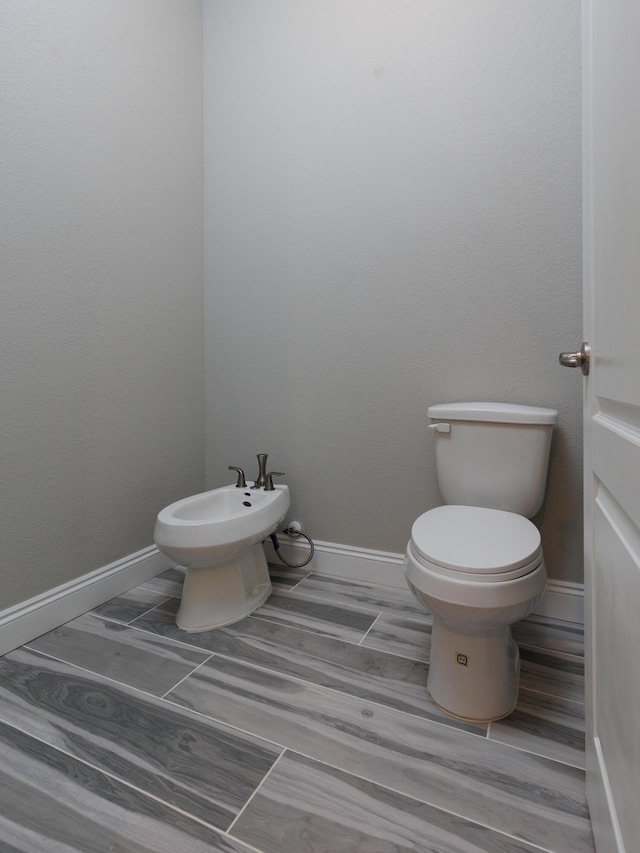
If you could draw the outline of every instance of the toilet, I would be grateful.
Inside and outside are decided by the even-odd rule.
[[[425,512],[414,521],[404,561],[405,578],[417,599],[434,615],[427,690],[435,704],[452,716],[467,720],[489,722],[511,714],[518,700],[519,651],[511,635],[511,625],[529,615],[542,599],[547,579],[539,531],[530,520],[541,508],[545,493],[551,437],[558,413],[553,409],[511,404],[474,402],[434,405],[427,410],[435,440],[435,454],[438,483],[445,505]]]
[[[158,514],[154,530],[154,541],[161,551],[186,569],[182,598],[176,617],[177,626],[186,632],[200,632],[236,622],[250,614],[268,598],[272,589],[265,553],[261,542],[275,531],[291,506],[288,486],[269,483],[269,488],[258,488],[253,484],[245,485],[244,476],[238,485],[229,485],[180,500],[166,507]]]

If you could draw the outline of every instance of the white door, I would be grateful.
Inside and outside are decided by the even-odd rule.
[[[585,609],[587,636],[587,792],[598,852],[640,851],[640,0],[584,0],[584,132],[585,338],[592,346],[590,369],[586,382],[585,411],[585,522],[586,526]]]

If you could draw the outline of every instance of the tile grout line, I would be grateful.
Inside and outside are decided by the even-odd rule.
[[[140,789],[124,780],[120,780],[120,778],[102,770],[96,767],[97,772],[102,773],[106,776],[112,775],[112,778],[118,779],[120,781],[124,784],[136,790],[140,790],[143,795],[151,799],[155,799],[159,802],[164,804],[176,811],[184,814],[191,819],[200,823],[219,835],[221,835],[226,831],[224,831],[217,827],[212,827],[204,821],[191,815],[187,812],[184,812],[180,809],[169,804],[165,804],[165,802],[159,798]],[[273,744],[278,746],[282,751],[272,766],[251,796],[244,805],[241,810],[236,816],[233,820],[227,832],[230,832],[232,827],[234,826],[242,813],[244,813],[250,802],[256,794],[259,788],[261,788],[264,783],[271,772],[284,753],[288,749],[279,744]],[[174,689],[187,678],[206,663],[216,656],[216,652],[211,652],[206,659],[199,664],[186,676],[172,688],[160,698],[164,701],[164,697]],[[513,744],[504,744],[500,741],[494,741],[502,744],[503,746],[507,746],[522,752],[529,754],[536,755],[540,755],[540,754],[527,749],[524,749],[518,746],[514,746]],[[512,838],[515,840],[524,841],[524,839],[521,839],[516,836],[513,836],[506,832],[488,826],[488,828],[495,832],[508,838]],[[269,743],[274,743],[274,742],[262,737],[258,736],[251,732],[248,732],[242,729],[236,729],[252,737],[265,741]],[[552,853],[550,848],[540,847],[532,842],[527,840],[526,843],[536,850],[544,851],[548,851],[548,853]],[[427,802],[415,797],[400,791],[398,793],[411,799],[415,799],[419,802]],[[439,806],[436,806],[430,803],[433,807],[443,812],[447,812],[453,815],[457,815],[457,812],[449,812],[448,809],[444,809]],[[468,822],[481,826],[484,824],[478,824],[478,822],[471,819],[462,815],[458,815]],[[45,657],[55,658],[53,659],[62,660],[52,655],[46,653],[33,650]],[[190,708],[186,708],[189,711],[199,716],[205,716],[206,719],[211,720],[212,718],[205,715],[201,715],[197,712]],[[217,722],[224,727],[233,729],[237,727],[231,726],[227,723],[219,721],[216,721]],[[333,768],[341,772],[347,773],[348,775],[357,776],[357,774],[346,771],[341,768]],[[74,668],[79,669],[86,669],[83,667],[79,667],[75,664],[70,664],[65,661],[60,661]],[[583,769],[567,762],[557,762],[562,764],[566,764],[579,770]],[[108,681],[114,681],[114,679],[111,679],[107,676],[98,676],[99,678],[103,678]],[[295,754],[304,755],[304,753],[296,753],[298,751],[289,749],[288,752]],[[35,738],[31,733],[25,732],[28,736],[33,738],[36,740],[39,740],[39,738]],[[319,760],[311,755],[307,757],[313,761],[317,761]],[[160,635],[163,639],[168,639],[175,643],[180,641],[174,641],[173,638],[167,638]],[[486,736],[487,738],[491,738],[490,732],[490,728],[488,728]],[[547,760],[556,760],[554,759],[549,759],[549,756],[541,755],[541,757]],[[307,682],[304,680],[307,683],[313,686],[320,686],[312,682]],[[383,784],[381,787],[385,788],[391,791],[396,790],[391,788],[387,788]],[[145,691],[142,691],[137,688],[132,688],[141,693],[145,693]],[[168,700],[166,700],[168,704],[172,705],[176,704]],[[235,840],[241,841],[241,839],[237,839],[233,836],[228,836]],[[94,767],[88,762],[82,762],[89,766]],[[75,757],[77,756],[72,756],[76,760],[81,761],[83,760]],[[435,721],[429,720],[429,722],[433,722],[437,724],[442,724]],[[259,669],[263,669],[263,667],[252,665]],[[148,694],[157,699],[158,697],[153,694]],[[252,848],[251,845],[246,845],[259,852],[257,848]],[[57,748],[50,744],[46,744],[52,748]],[[181,706],[181,709],[185,711],[185,707],[186,706]],[[532,690],[531,692],[535,693],[540,691]],[[546,695],[552,696],[555,694],[541,694]],[[191,644],[187,644],[192,648],[195,648]],[[366,777],[359,777],[361,778],[366,780]],[[24,646],[28,648],[28,643]],[[323,688],[331,690],[333,688]],[[20,728],[17,726],[12,726],[15,728]],[[7,723],[7,725],[12,725],[11,723]],[[115,683],[121,684],[121,682],[117,682]],[[334,765],[326,765],[331,767]],[[246,841],[241,843],[246,844]],[[86,671],[91,672],[90,669]],[[130,685],[123,685],[127,687]],[[232,657],[230,660],[234,660]],[[341,690],[336,692],[342,692]],[[567,701],[573,701],[572,699]],[[575,704],[581,704],[580,702]],[[43,743],[47,743],[45,740]],[[64,750],[58,750],[62,752]],[[318,763],[324,763],[323,761]],[[204,651],[209,651],[207,650],[201,650]],[[303,680],[301,679],[295,679],[298,680]],[[372,703],[375,704],[380,704],[378,703]],[[406,713],[411,713],[409,712],[403,712]],[[531,688],[526,689],[531,690]],[[215,717],[213,720],[215,721]]]
[[[113,780],[138,793],[144,797],[160,804],[172,811],[182,815],[212,831],[217,837],[224,838],[225,830],[208,823],[195,815],[185,811],[172,803],[157,796],[139,787],[125,778],[102,768],[68,751],[41,738],[13,723],[5,720],[0,720],[3,725],[20,732],[29,738],[48,747],[53,750],[68,757],[82,765],[90,768],[101,775]],[[263,852],[249,844],[248,846],[257,853]]]
[[[216,654],[215,652],[211,652],[206,659],[199,664],[190,672],[182,678],[161,696],[160,695],[160,700],[165,700],[166,696],[173,690],[175,689],[181,684],[188,678],[190,677],[199,669],[212,659]]]
[[[564,703],[577,706],[576,710],[579,708],[583,710],[586,702],[576,699],[554,694],[549,694],[543,691],[536,690],[535,688],[530,687],[521,684],[519,687],[519,698],[526,703],[527,701],[527,694],[536,694],[531,699],[535,699],[535,696],[546,696],[550,698],[559,700]]]
[[[421,616],[420,611],[411,610],[407,612],[403,610],[381,610],[375,605],[345,603],[342,599],[337,603],[335,599],[325,598],[321,595],[315,595],[312,593],[304,594],[304,590],[298,590],[297,587],[304,582],[302,581],[297,585],[295,590],[298,598],[307,602],[316,602],[320,604],[327,604],[336,607],[340,607],[347,610],[363,611],[369,614],[378,613],[386,614],[393,617],[414,619],[420,622]],[[279,590],[278,593],[287,596],[291,594],[292,590]],[[290,596],[294,598],[297,596]]]
[[[224,728],[235,730],[263,742],[272,744],[280,749],[280,753],[253,792],[233,819],[227,830],[223,830],[218,827],[214,827],[203,820],[194,816],[178,807],[166,802],[157,796],[149,793],[131,783],[108,771],[105,771],[95,766],[88,761],[79,758],[28,732],[24,733],[29,737],[48,746],[50,748],[55,749],[59,752],[66,754],[80,763],[93,768],[99,773],[106,777],[110,777],[117,780],[131,789],[138,791],[146,798],[157,801],[173,811],[184,815],[195,822],[199,823],[211,830],[215,837],[221,838],[226,836],[231,840],[239,842],[248,847],[248,849],[261,853],[258,849],[234,836],[228,835],[236,825],[242,814],[244,814],[249,805],[270,776],[275,767],[280,761],[286,752],[303,756],[305,754],[289,748],[263,737],[236,727],[225,722],[218,720],[214,717],[208,716],[184,705],[180,706],[173,702],[171,697],[167,698],[169,694],[205,664],[209,662],[216,656],[225,657],[231,661],[236,661],[241,659],[221,655],[190,643],[185,643],[179,640],[149,631],[132,624],[134,622],[155,609],[160,607],[175,596],[168,596],[166,599],[150,608],[146,611],[127,623],[97,614],[95,616],[108,622],[135,628],[139,631],[143,631],[157,638],[174,643],[181,647],[188,646],[193,650],[198,650],[208,656],[197,665],[186,675],[181,679],[160,697],[156,694],[152,694],[124,682],[118,681],[107,676],[92,672],[92,670],[82,667],[59,658],[54,655],[31,648],[28,643],[23,647],[37,654],[50,659],[57,660],[73,669],[84,671],[92,675],[97,679],[113,683],[141,694],[150,696],[152,699],[161,701],[171,707],[177,707],[199,717],[204,717],[207,721],[212,722]],[[553,848],[542,847],[532,841],[526,840],[510,834],[505,831],[496,829],[478,822],[456,812],[452,812],[447,809],[440,806],[428,803],[434,808],[440,811],[451,815],[460,817],[466,821],[477,826],[484,826],[494,832],[501,836],[525,843],[530,846],[532,850],[541,851],[546,851],[549,853],[557,852],[554,843]],[[558,761],[548,756],[517,745],[503,742],[495,738],[492,734],[492,723],[488,723],[486,734],[482,735],[493,743],[498,743],[505,747],[509,747],[516,750],[521,753],[538,756],[548,761],[552,761],[584,772],[584,768],[578,766],[564,761]],[[565,652],[552,650],[536,646],[526,645],[523,647],[533,651],[544,654],[561,661],[571,659],[571,658],[582,662],[582,658],[578,655],[572,655]],[[576,706],[585,704],[573,699],[568,699],[561,695],[546,692],[527,687],[526,690],[532,694],[558,699],[575,704]],[[315,682],[304,679],[300,679],[295,676],[286,675],[286,677],[307,684],[311,686],[334,691],[342,695],[353,695],[351,694],[345,694],[341,689],[337,688],[326,687]],[[361,646],[367,636],[384,612],[380,611],[365,634],[357,643],[353,643],[348,640],[339,639],[347,645],[356,645]],[[453,730],[466,734],[473,734],[473,732],[467,732],[463,730],[457,730],[452,727],[447,726],[446,722],[419,717],[428,723],[432,723],[436,725],[444,725]],[[381,707],[407,714],[414,717],[419,716],[408,711],[402,711],[372,700],[366,699],[365,701],[375,705],[381,705]],[[359,776],[355,773],[327,764],[326,766],[345,774],[368,781],[367,777]],[[243,662],[242,663],[258,670],[266,670],[282,675],[277,669],[270,670],[266,667],[256,664]],[[414,795],[406,794],[401,791],[395,792],[417,802],[429,802],[420,799]],[[304,630],[308,633],[312,633],[318,636],[324,636],[317,631],[304,629],[294,625],[290,625],[297,630]],[[24,731],[19,726],[12,723],[4,723],[8,726],[20,731]],[[322,764],[326,763],[311,755],[307,756],[310,760]],[[376,783],[386,790],[393,791],[396,789],[388,788],[384,784]],[[396,655],[397,657],[407,660],[415,660],[412,658],[406,658],[402,655]],[[567,675],[560,670],[556,670],[559,676]],[[267,618],[261,621],[274,621]],[[376,651],[384,652],[384,648]],[[356,610],[359,608],[346,608]],[[386,654],[394,654],[387,651]],[[357,699],[362,697],[353,696]],[[305,577],[309,578],[311,573]],[[298,586],[302,581],[295,585]]]
[[[126,623],[129,627],[132,622],[139,618],[141,618],[157,608],[163,605],[173,597],[169,595],[160,602],[141,613],[136,616],[128,622]]]
[[[585,627],[583,622],[578,622],[552,617],[548,617],[532,614],[524,619],[520,620],[524,625],[531,626],[538,629],[542,629],[540,633],[549,634],[555,631],[565,631],[576,636],[584,637],[585,633]]]
[[[187,674],[161,695],[156,694],[126,682],[120,681],[110,676],[102,674],[83,666],[73,663],[53,654],[35,649],[26,644],[23,646],[32,652],[57,661],[73,668],[109,682],[161,701],[166,701],[175,706],[183,709],[192,710],[186,706],[171,701],[166,697],[183,682],[214,657],[218,656],[234,663],[237,659],[228,655],[212,652],[206,649],[149,632],[132,625],[127,626],[171,642],[176,642],[181,645],[207,653],[207,657],[196,666]],[[451,730],[480,737],[527,754],[535,755],[557,763],[583,770],[581,766],[565,761],[561,761],[532,750],[506,743],[490,735],[490,723],[486,733],[482,734],[458,728],[450,724],[446,721],[442,721],[391,706],[370,698],[354,696],[337,688],[330,687],[292,675],[284,674],[285,677],[309,686],[316,687],[336,693],[369,702],[374,705],[424,721],[430,724],[439,725]],[[257,670],[264,670],[280,675],[284,675],[276,669],[272,669],[258,664],[242,661],[243,664]],[[249,736],[256,737],[253,733],[203,714],[206,719],[212,719],[222,725],[230,727]],[[531,692],[555,698],[565,698],[554,694],[550,694],[525,688]],[[583,703],[575,702],[580,705]]]
[[[515,641],[519,648],[524,650],[556,657],[563,656],[574,659],[577,661],[584,662],[585,658],[584,654],[569,652],[559,649],[550,649],[547,647],[533,645],[532,643],[520,642]]]
[[[244,618],[257,620],[289,629],[294,630],[344,643],[348,645],[360,646],[364,639],[364,636],[357,643],[350,639],[329,634],[325,634],[307,627],[303,627],[297,624],[274,620],[265,615],[261,615],[258,609]],[[195,644],[181,639],[153,631],[142,625],[136,625],[137,617],[126,626],[143,632],[194,649],[209,651],[204,646]],[[373,646],[362,646],[362,648],[404,660],[428,665],[429,661],[419,657],[413,657]],[[385,616],[385,612],[379,612],[378,617]],[[367,634],[372,629],[373,625],[367,630]],[[175,597],[171,596],[167,601]],[[126,623],[117,622],[122,625]]]
[[[569,664],[573,663],[580,668],[584,668],[585,664],[585,660],[584,656],[574,654],[560,650],[552,650],[547,648],[533,647],[527,644],[522,644],[516,643],[521,650],[527,652],[531,652],[535,655],[542,657],[551,658],[561,662],[564,662]]]
[[[318,688],[359,700],[395,713],[402,714],[420,720],[429,725],[443,726],[446,730],[452,730],[458,734],[469,735],[514,749],[519,752],[539,757],[555,763],[575,768],[584,772],[584,768],[579,765],[557,759],[536,751],[502,741],[490,735],[491,721],[487,725],[487,731],[483,733],[475,732],[455,726],[447,721],[424,716],[391,706],[367,697],[361,697],[330,687],[258,664],[240,661],[243,665],[255,670],[269,672],[313,688]],[[169,703],[192,711],[206,718],[231,727],[240,732],[253,737],[259,737],[291,751],[295,751],[290,748],[250,731],[231,724],[171,700],[167,695],[179,685],[176,685],[161,698]],[[198,669],[214,657],[224,659],[233,663],[239,660],[218,652],[212,654],[187,676],[182,679],[178,684],[184,681]]]
[[[112,620],[107,620],[122,626],[128,627],[146,635],[173,643],[186,648],[204,653],[208,656],[161,695],[149,691],[67,660],[52,653],[33,648],[28,644],[24,644],[23,648],[87,673],[93,676],[158,699],[164,700],[170,692],[174,690],[183,682],[214,657],[218,657],[233,662],[239,662],[256,670],[264,670],[293,680],[312,687],[316,687],[336,693],[369,702],[382,708],[407,714],[410,716],[460,731],[467,731],[438,720],[388,705],[382,702],[348,693],[334,687],[329,687],[307,679],[285,673],[281,673],[278,669],[247,661],[219,652],[211,652],[209,649],[159,634],[132,624],[128,625]],[[360,645],[349,641],[340,639],[339,641],[354,646]],[[242,729],[237,729],[247,734],[252,734]],[[317,634],[317,632],[305,631],[305,633]],[[296,626],[296,630],[306,630]],[[397,656],[404,660],[414,660]],[[467,734],[477,734],[472,731]],[[247,618],[256,618],[253,615]],[[339,639],[331,636],[330,639]],[[264,619],[260,621],[272,621]]]
[[[139,614],[135,616],[128,622],[122,619],[97,612],[98,608],[104,605],[98,605],[97,607],[63,623],[52,630],[56,630],[70,624],[78,618],[82,616],[89,616],[107,621],[113,623],[130,627],[132,622],[164,604],[174,596],[167,596],[166,598]]]
[[[541,696],[545,696],[554,699],[558,699],[585,707],[585,702],[575,699],[566,696],[558,693],[550,693],[546,691],[536,689],[525,685],[525,686],[520,685],[521,689]]]
[[[378,621],[382,614],[380,611],[367,630],[363,635],[357,644],[358,646],[362,646],[362,644],[367,637],[370,632]]]
[[[486,733],[478,733],[464,729],[449,723],[447,720],[441,720],[392,706],[368,697],[363,697],[352,693],[348,693],[336,687],[331,687],[299,676],[281,672],[277,668],[254,662],[245,660],[220,651],[213,652],[201,646],[197,646],[157,634],[145,629],[133,625],[129,626],[152,636],[156,636],[176,642],[189,648],[198,650],[209,653],[207,658],[199,664],[189,673],[181,679],[161,696],[159,697],[154,694],[148,694],[154,696],[163,700],[167,700],[167,696],[183,682],[192,675],[205,664],[215,657],[245,666],[257,671],[265,671],[307,686],[336,693],[340,695],[347,696],[355,700],[365,701],[390,711],[408,715],[408,716],[450,729],[483,738],[487,737]],[[409,660],[413,662],[428,664],[429,663],[415,659],[407,658],[397,655],[393,655],[404,660]],[[344,640],[339,640],[349,645],[360,645]],[[239,728],[237,730],[247,734],[252,733]],[[171,702],[179,707],[186,707],[174,702]],[[120,684],[123,683],[113,679],[108,679]],[[428,699],[428,695],[425,688],[424,694]],[[382,651],[384,650],[370,649],[373,651]],[[257,618],[252,614],[249,618]],[[296,626],[296,630],[306,630],[299,628]],[[318,632],[305,631],[314,634]],[[97,673],[100,677],[108,678],[108,676],[101,676]],[[64,664],[69,662],[61,660]],[[371,647],[363,647],[365,650]],[[77,666],[74,663],[68,665]],[[259,621],[270,621],[263,619]],[[229,725],[227,722],[222,725]],[[330,637],[329,639],[338,639]],[[383,652],[387,654],[393,653]]]
[[[174,637],[169,636],[162,633],[150,630],[144,626],[136,625],[137,618],[126,626],[141,633],[167,641],[169,643],[174,643],[181,647],[188,648],[192,650],[201,651],[210,655],[216,654],[203,646],[199,645]],[[169,598],[174,598],[173,596]]]
[[[295,590],[299,585],[311,575],[310,571],[302,578],[290,587],[277,587],[273,586],[273,579],[271,579],[274,591],[278,590],[281,591],[291,591]],[[269,565],[274,565],[273,563]]]
[[[276,760],[256,790],[249,799],[227,831],[229,833],[254,796],[283,757],[287,752],[309,760],[315,763],[376,786],[386,791],[396,794],[414,802],[424,804],[436,810],[483,828],[507,838],[530,845],[534,850],[538,850],[542,853],[559,853],[549,848],[543,847],[535,843],[495,828],[488,824],[482,823],[469,817],[436,804],[428,800],[424,800],[400,790],[370,779],[357,773],[352,772],[320,760],[312,756],[287,747],[283,747],[283,752]],[[242,840],[232,835],[235,840]]]
[[[317,636],[342,642],[351,645],[358,646],[360,641],[356,642],[355,640],[340,636],[334,633],[324,633],[309,627],[304,627],[298,624],[272,618],[266,615],[260,615],[257,610],[245,618],[253,618],[271,624],[312,634]],[[347,629],[355,633],[357,629],[347,627]],[[327,624],[337,625],[337,623],[329,623]]]
[[[263,671],[275,674],[284,679],[299,683],[307,686],[343,696],[356,701],[365,702],[393,713],[402,714],[430,725],[441,726],[448,730],[452,730],[459,734],[468,735],[482,739],[486,739],[486,733],[474,732],[451,724],[447,721],[421,715],[387,705],[373,699],[362,697],[331,687],[257,664],[244,661],[240,661],[241,664],[257,671]],[[182,708],[186,708],[206,718],[231,727],[250,736],[264,739],[261,735],[256,735],[251,732],[198,711],[188,706],[172,700],[168,695],[175,687],[162,696],[163,700]],[[211,655],[209,659],[215,657],[237,663],[239,659],[217,652]],[[270,742],[280,745],[275,741]]]
[[[312,755],[289,748],[277,742],[215,719],[193,709],[178,704],[162,697],[168,704],[190,712],[196,715],[275,746],[283,750],[230,825],[228,829],[224,830],[207,823],[200,818],[140,788],[124,778],[103,769],[57,746],[6,720],[0,720],[5,725],[21,732],[30,738],[71,758],[105,776],[113,779],[147,797],[192,820],[206,827],[218,835],[222,836],[226,835],[247,845],[242,839],[229,835],[230,831],[286,752],[298,755],[314,762],[378,786],[383,789],[400,795],[416,802],[423,803],[437,810],[490,830],[504,837],[520,841],[524,840],[486,824],[480,823],[460,813],[446,809],[427,800],[423,800],[399,790],[377,782],[374,783],[367,777],[319,760]],[[549,848],[541,847],[530,841],[525,841],[535,849],[548,853],[556,853]],[[258,848],[248,845],[258,853],[263,853]],[[213,652],[209,659],[214,656]]]
[[[367,645],[363,645],[362,648],[392,656],[404,660],[423,664],[428,667],[430,661],[423,657],[414,657],[405,655],[376,646],[369,644]]]
[[[259,609],[244,618],[256,618],[262,621],[280,625],[320,636],[338,640],[351,645],[360,645],[379,618],[386,616],[391,618],[412,619],[417,622],[422,623],[420,618],[411,614],[407,615],[404,611],[376,611],[372,609],[347,606],[343,609],[360,612],[364,611],[369,615],[375,615],[374,621],[365,634],[357,643],[350,639],[329,634],[325,634],[312,628],[304,627],[294,623],[281,622],[268,616],[259,613]],[[128,623],[124,623],[120,620],[113,619],[111,620],[159,636],[163,636],[169,640],[196,648],[204,648],[173,637],[167,637],[134,624],[138,619],[160,607],[172,598],[178,598],[178,596],[170,595],[163,601],[136,617]],[[406,660],[429,663],[422,658],[410,656],[388,651],[384,648],[364,647]],[[326,599],[317,599],[305,596],[300,598],[306,602],[316,602],[340,607],[341,605]],[[296,587],[289,589],[274,588],[274,593],[287,595]],[[295,586],[297,586],[314,573],[310,573]]]
[[[234,725],[204,714],[196,710],[172,700],[169,693],[202,666],[217,655],[213,652],[193,670],[162,696],[157,695],[101,674],[48,654],[31,649],[31,651],[57,661],[75,669],[85,672],[97,679],[103,680],[130,691],[171,706],[189,714],[193,714],[219,726],[241,733],[253,739],[265,742],[280,748],[285,747],[260,735],[256,735],[251,732]],[[0,723],[5,722],[0,715]],[[45,740],[41,742],[49,744]]]
[[[114,684],[126,690],[132,690],[136,693],[140,693],[144,696],[149,696],[150,699],[157,699],[160,703],[166,695],[178,685],[175,684],[161,696],[156,693],[151,693],[147,690],[143,690],[142,687],[137,687],[133,684],[129,684],[125,681],[121,681],[109,675],[104,675],[100,672],[95,671],[79,664],[69,661],[48,652],[41,652],[40,649],[34,649],[27,642],[23,646],[19,646],[15,651],[22,649],[27,649],[34,654],[56,661],[84,673],[85,672],[100,681],[105,681],[110,684]],[[216,655],[212,651],[208,656],[206,660],[201,661],[196,668],[197,669]],[[195,672],[193,669],[189,674],[180,679],[179,684]],[[5,722],[0,715],[0,723]],[[191,710],[188,708],[183,708],[183,710]],[[250,735],[250,732],[245,733]]]
[[[238,838],[230,835],[232,830],[235,825],[264,784],[275,768],[287,751],[287,747],[282,747],[282,751],[273,763],[263,778],[259,783],[246,802],[242,807],[225,832],[228,835],[232,838]]]
[[[510,743],[506,743],[495,736],[491,737],[487,733],[487,737],[492,743],[496,743],[517,750],[518,752],[543,758],[561,765],[574,768],[585,773],[585,766],[561,760],[562,759],[552,758],[548,755]]]
[[[154,581],[158,580],[159,576],[155,576],[137,587],[132,588],[150,592],[161,592],[161,590],[154,589]],[[164,579],[168,584],[179,583],[179,581],[172,581],[168,579]],[[184,572],[183,577],[182,583],[184,583]]]
[[[419,803],[423,803],[433,808],[508,837],[519,841],[523,840],[496,829],[486,824],[482,824],[460,813],[452,811],[425,799],[423,800],[413,795],[371,779],[358,773],[348,771],[343,768],[318,759],[313,755],[287,746],[277,741],[247,731],[229,723],[225,723],[192,708],[186,708],[191,712],[205,719],[214,721],[231,729],[261,740],[279,748],[286,752],[300,756],[321,765],[377,786],[383,789]],[[546,853],[558,853],[547,848],[538,847],[531,842],[527,843]],[[181,708],[188,707],[172,702],[170,697],[164,701]],[[473,733],[460,730],[460,733],[473,735]],[[271,773],[272,767],[267,775]],[[279,756],[278,761],[283,756]]]
[[[132,629],[143,635],[152,637],[165,642],[170,645],[175,643],[178,647],[195,651],[199,651],[207,655],[206,660],[202,661],[198,666],[210,659],[215,653],[202,646],[187,642],[183,640],[152,631],[134,624],[137,619],[150,612],[175,597],[170,595],[167,599],[139,616],[134,618],[131,622],[127,623],[112,617],[108,617],[93,613],[93,611],[87,611],[88,614],[93,614],[97,619],[102,619],[113,624]],[[89,672],[95,672],[87,668],[58,657],[50,653],[43,652],[30,645],[34,641],[30,641],[17,648],[26,648],[34,652],[48,656],[59,661],[85,670]],[[126,684],[126,682],[120,682],[105,675],[96,672],[95,674],[113,681],[120,684]],[[75,620],[69,620],[69,623],[64,623],[57,628],[61,628]]]
[[[165,702],[182,710],[186,710],[208,720],[254,738],[265,741],[283,749],[289,749],[277,742],[206,714],[172,700],[169,694],[194,673],[216,656],[234,662],[237,660],[219,653],[211,652],[205,659],[161,696],[99,673],[65,660],[54,655],[31,648],[26,643],[24,647],[32,652],[47,658],[54,660],[103,680],[131,690],[159,701]],[[447,730],[451,729],[455,732],[481,738],[522,753],[533,755],[560,764],[584,771],[584,768],[578,765],[556,759],[535,751],[504,742],[490,736],[490,722],[487,732],[482,734],[461,729],[442,721],[423,716],[389,706],[371,699],[354,696],[346,694],[339,690],[293,676],[284,673],[284,677],[314,687],[319,687],[324,690],[362,700],[385,709],[412,717],[437,726],[442,726]],[[254,664],[241,662],[245,665],[257,670],[265,670],[283,676],[278,671]],[[327,764],[335,769],[342,769]],[[316,760],[312,756],[305,756]],[[41,741],[49,745],[47,741]]]

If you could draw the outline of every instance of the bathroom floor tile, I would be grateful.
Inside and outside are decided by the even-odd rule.
[[[518,704],[514,712],[507,718],[491,723],[489,733],[489,738],[578,767],[585,768],[585,708],[583,704],[544,694],[521,689]]]
[[[519,646],[584,657],[584,629],[582,625],[562,621],[539,616],[530,616],[529,618],[514,625],[512,629],[513,637]]]
[[[206,632],[187,634],[175,626],[176,599],[172,599],[137,620],[136,626],[221,655],[289,675],[323,686],[479,734],[487,734],[487,725],[453,719],[430,701],[426,690],[427,666],[422,663],[276,623],[250,617],[234,624]]]
[[[144,587],[136,587],[121,595],[111,599],[95,608],[92,612],[98,616],[121,622],[126,624],[166,599],[167,595],[160,592],[154,592]]]
[[[458,812],[467,819],[549,850],[555,846],[564,853],[584,853],[594,850],[584,788],[584,773],[579,769],[434,722],[234,660],[214,656],[168,694],[167,699],[222,722],[226,722],[299,753],[450,812],[456,803]]]
[[[415,598],[409,589],[382,586],[368,583],[312,573],[308,578],[301,582],[294,592],[297,596],[335,603],[342,606],[352,605],[359,608],[398,616],[403,615],[421,618],[425,616],[425,609]]]
[[[428,662],[430,658],[432,619],[431,615],[425,612],[422,619],[381,614],[363,640],[361,645],[424,662]]]
[[[265,603],[254,612],[255,617],[315,632],[321,635],[334,637],[357,643],[369,629],[375,620],[376,614],[322,601],[303,598],[291,593],[275,591]]]
[[[302,569],[294,569],[281,565],[269,563],[269,572],[273,588],[276,589],[290,589],[294,587],[309,576],[309,572]]]
[[[30,642],[27,647],[160,697],[206,659],[209,653],[181,645],[119,623],[105,620],[90,613],[82,616]]]
[[[520,671],[520,687],[526,689],[579,702],[584,702],[584,658],[562,654],[544,653],[524,647],[520,649],[521,666]]]
[[[146,853],[250,853],[250,849],[241,842],[225,836],[85,763],[16,729],[0,723],[0,792],[0,850],[25,853],[41,853],[54,850],[69,853],[106,853],[113,851]]]
[[[280,748],[251,736],[190,713],[176,706],[23,648],[10,653],[0,660],[0,720],[109,774],[213,826],[226,829],[249,798],[281,752]]]
[[[166,597],[176,597],[181,598],[182,594],[182,589],[184,584],[185,570],[179,566],[175,566],[156,576],[146,582],[139,588],[163,594]]]
[[[533,853],[540,849],[492,831],[454,815],[307,758],[287,752],[279,761],[232,829],[232,834],[269,853],[319,850],[324,851],[387,853],[521,853]]]
[[[594,850],[585,803],[583,760],[584,665],[581,626],[535,616],[514,627],[521,648],[520,701],[508,719],[479,727],[456,720],[433,706],[426,695],[431,619],[409,592],[271,565],[275,596],[255,614],[233,625],[189,635],[174,624],[185,572],[177,566],[0,660],[0,851],[34,853],[57,849],[80,853],[146,853],[218,851],[225,853],[430,853],[534,853],[590,853]]]

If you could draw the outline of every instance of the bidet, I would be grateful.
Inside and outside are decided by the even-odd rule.
[[[163,509],[158,515],[154,531],[154,540],[159,549],[187,570],[181,604],[176,617],[178,627],[189,632],[199,632],[235,622],[250,614],[266,600],[272,589],[262,541],[275,531],[284,518],[290,506],[289,488],[285,485],[274,485],[270,491],[234,485],[226,486],[180,500]]]

